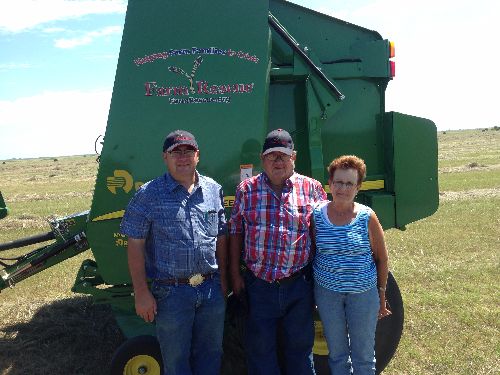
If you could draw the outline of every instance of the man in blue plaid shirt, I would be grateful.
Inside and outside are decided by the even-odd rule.
[[[165,373],[170,375],[219,374],[220,370],[227,284],[226,273],[227,258],[226,239],[226,223],[224,213],[222,187],[213,180],[198,173],[196,167],[199,161],[198,145],[193,135],[187,131],[177,130],[167,136],[164,143],[163,156],[168,173],[144,184],[129,203],[121,224],[121,232],[128,236],[128,262],[134,290],[136,312],[147,322],[155,321],[157,334],[162,353]],[[147,278],[152,281],[151,291],[148,287]]]

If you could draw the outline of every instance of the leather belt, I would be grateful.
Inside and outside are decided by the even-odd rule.
[[[290,284],[305,274],[306,274],[306,269],[308,269],[308,266],[307,266],[288,276],[281,279],[274,280],[270,282],[262,279],[257,278],[252,271],[248,268],[246,268],[246,271],[251,277],[256,278],[262,281],[272,285],[285,286]]]
[[[300,269],[300,270],[294,273],[289,276],[282,278],[283,279],[274,280],[272,283],[282,286],[283,286],[287,285],[291,283],[302,276],[304,274],[304,270],[302,269]]]
[[[160,279],[155,279],[156,282],[162,285],[189,285],[193,287],[197,286],[201,284],[206,280],[214,277],[215,273],[200,274],[195,274],[188,278],[182,278]]]

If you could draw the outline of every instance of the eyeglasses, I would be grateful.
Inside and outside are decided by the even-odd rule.
[[[275,153],[270,153],[265,155],[264,154],[264,158],[269,161],[273,162],[278,161],[283,161],[285,162],[290,161],[291,157],[291,155],[288,155],[280,153],[281,154]]]
[[[340,189],[345,188],[346,190],[350,190],[354,188],[356,185],[351,182],[346,182],[346,183],[339,181],[333,181],[332,183],[335,188]]]
[[[193,157],[195,155],[196,151],[197,150],[191,149],[187,149],[185,150],[177,150],[169,151],[168,153],[174,158],[179,158],[183,156],[189,157]]]

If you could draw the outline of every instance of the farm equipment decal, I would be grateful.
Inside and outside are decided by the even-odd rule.
[[[193,47],[190,49],[170,49],[169,51],[165,51],[151,54],[140,58],[136,58],[132,61],[138,66],[149,63],[151,63],[159,59],[165,60],[172,56],[195,55],[218,55],[223,56],[234,57],[256,63],[256,65],[259,61],[259,58],[255,55],[251,55],[247,52],[241,51],[241,50],[237,52],[231,49],[224,50],[216,47],[202,48]]]
[[[187,74],[184,70],[178,67],[172,66],[168,66],[168,70],[174,73],[176,73],[186,77],[190,83],[190,85],[189,89],[192,95],[196,92],[193,86],[193,81],[196,71],[203,61],[203,57],[199,56],[194,60],[193,66],[191,72],[191,74]]]
[[[143,186],[143,182],[138,181],[134,183],[132,175],[128,171],[124,170],[114,170],[113,176],[106,178],[108,190],[115,195],[117,193],[117,189],[123,189],[125,193],[129,193],[134,186],[137,191],[142,184]]]
[[[195,81],[195,75],[204,60],[203,55],[218,55],[222,56],[235,57],[256,63],[260,60],[255,55],[251,55],[242,51],[225,50],[214,47],[206,48],[201,48],[193,47],[190,49],[185,49],[171,50],[152,54],[141,58],[137,58],[133,60],[137,67],[147,63],[151,63],[159,59],[165,60],[172,56],[192,55],[197,54],[198,56],[194,59],[191,71],[189,74],[182,68],[178,66],[168,66],[168,71],[181,76],[185,78],[189,81],[189,85],[171,85],[168,81],[164,84],[152,80],[144,83],[145,96],[150,97],[169,97],[169,104],[185,104],[218,103],[229,104],[232,98],[226,94],[244,94],[253,93],[255,83],[230,82],[216,83],[200,80]]]
[[[118,247],[124,247],[126,248],[128,244],[127,236],[122,234],[118,232],[114,232],[113,235],[114,240],[115,238],[115,246]]]

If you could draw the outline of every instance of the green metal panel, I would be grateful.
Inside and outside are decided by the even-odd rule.
[[[360,56],[356,54],[356,51],[352,51],[353,45],[380,40],[382,39],[379,33],[315,11],[304,7],[280,0],[269,0],[269,9],[302,46],[306,46],[311,49],[323,64],[340,64],[342,59],[346,64],[350,61],[360,60]],[[290,50],[282,41],[273,39],[273,54],[277,46],[281,46],[283,59],[286,55],[290,61],[293,55]]]
[[[384,114],[384,128],[386,137],[387,163],[387,187],[394,191],[395,197],[396,221],[396,227],[400,228],[411,222],[430,216],[437,210],[439,202],[437,153],[437,134],[435,124],[429,120],[394,112]]]
[[[327,178],[325,167],[333,158],[345,154],[354,154],[363,158],[367,165],[367,184],[357,199],[369,205],[377,211],[384,228],[399,227],[432,214],[437,207],[437,152],[435,128],[432,122],[398,114],[394,117],[397,121],[389,127],[381,114],[385,113],[385,90],[390,79],[389,64],[389,43],[376,32],[279,0],[270,0],[270,9],[272,13],[322,70],[335,84],[345,96],[341,105],[332,102],[325,92],[317,93],[309,72],[286,43],[273,33],[269,121],[269,128],[282,127],[291,131],[298,148],[297,170],[325,182]],[[421,165],[415,166],[414,150],[423,150],[427,156]],[[325,102],[336,104],[328,113],[324,112]],[[390,127],[390,138],[386,134]]]
[[[394,195],[389,193],[383,192],[368,192],[360,195],[362,198],[359,202],[371,207],[376,213],[378,217],[383,228],[386,229],[394,228],[396,223],[395,219],[395,199]]]
[[[279,82],[270,84],[269,97],[269,129],[282,128],[288,130],[293,137],[296,150],[298,150],[298,156],[296,164],[296,169],[305,175],[310,175],[310,158],[308,150],[308,134],[305,125],[307,122],[307,115],[305,103],[306,92],[304,82],[297,82],[290,81],[286,82]]]
[[[2,195],[0,191],[0,220],[8,215],[8,208],[7,208]]]
[[[302,122],[290,123],[284,127],[307,137],[308,148],[300,149],[297,165],[297,170],[325,182],[327,178],[325,167],[335,157],[345,154],[356,154],[367,162],[368,180],[377,180],[383,178],[385,172],[383,135],[379,122],[379,115],[385,111],[384,106],[385,89],[389,80],[389,54],[388,41],[381,38],[378,33],[281,0],[270,0],[270,10],[303,48],[307,47],[308,53],[321,69],[335,84],[346,97],[341,104],[332,109],[326,117],[318,113],[322,104],[314,97],[313,89],[306,83],[309,75],[297,68],[297,61],[292,50],[278,37],[273,32],[272,53],[272,62],[269,115],[269,127],[285,121],[276,121],[280,116],[287,118],[288,114],[283,114],[284,101],[288,99],[288,108],[293,108],[294,113],[306,113],[306,119],[295,116],[293,120]],[[274,91],[280,92],[287,91],[281,87],[274,89],[275,83],[282,85],[288,83],[298,87],[300,81],[306,89],[305,98],[299,99],[300,91],[294,89],[294,96],[277,100]],[[318,138],[322,140],[321,147],[313,141]],[[281,102],[279,107],[274,106],[273,100]],[[307,166],[302,159],[307,160]]]
[[[207,2],[198,0],[168,1],[163,0],[139,1],[129,0],[128,7],[108,121],[88,227],[88,237],[101,275],[107,283],[116,284],[129,282],[125,255],[126,239],[119,234],[119,222],[127,203],[141,184],[165,172],[165,167],[161,157],[163,140],[170,131],[181,128],[191,131],[197,138],[201,151],[200,172],[213,177],[223,185],[226,195],[234,195],[234,188],[240,180],[240,164],[258,164],[262,142],[267,130],[267,98],[268,94],[270,34],[268,24],[268,1],[227,2],[220,0]],[[194,72],[192,87],[189,77]]]

